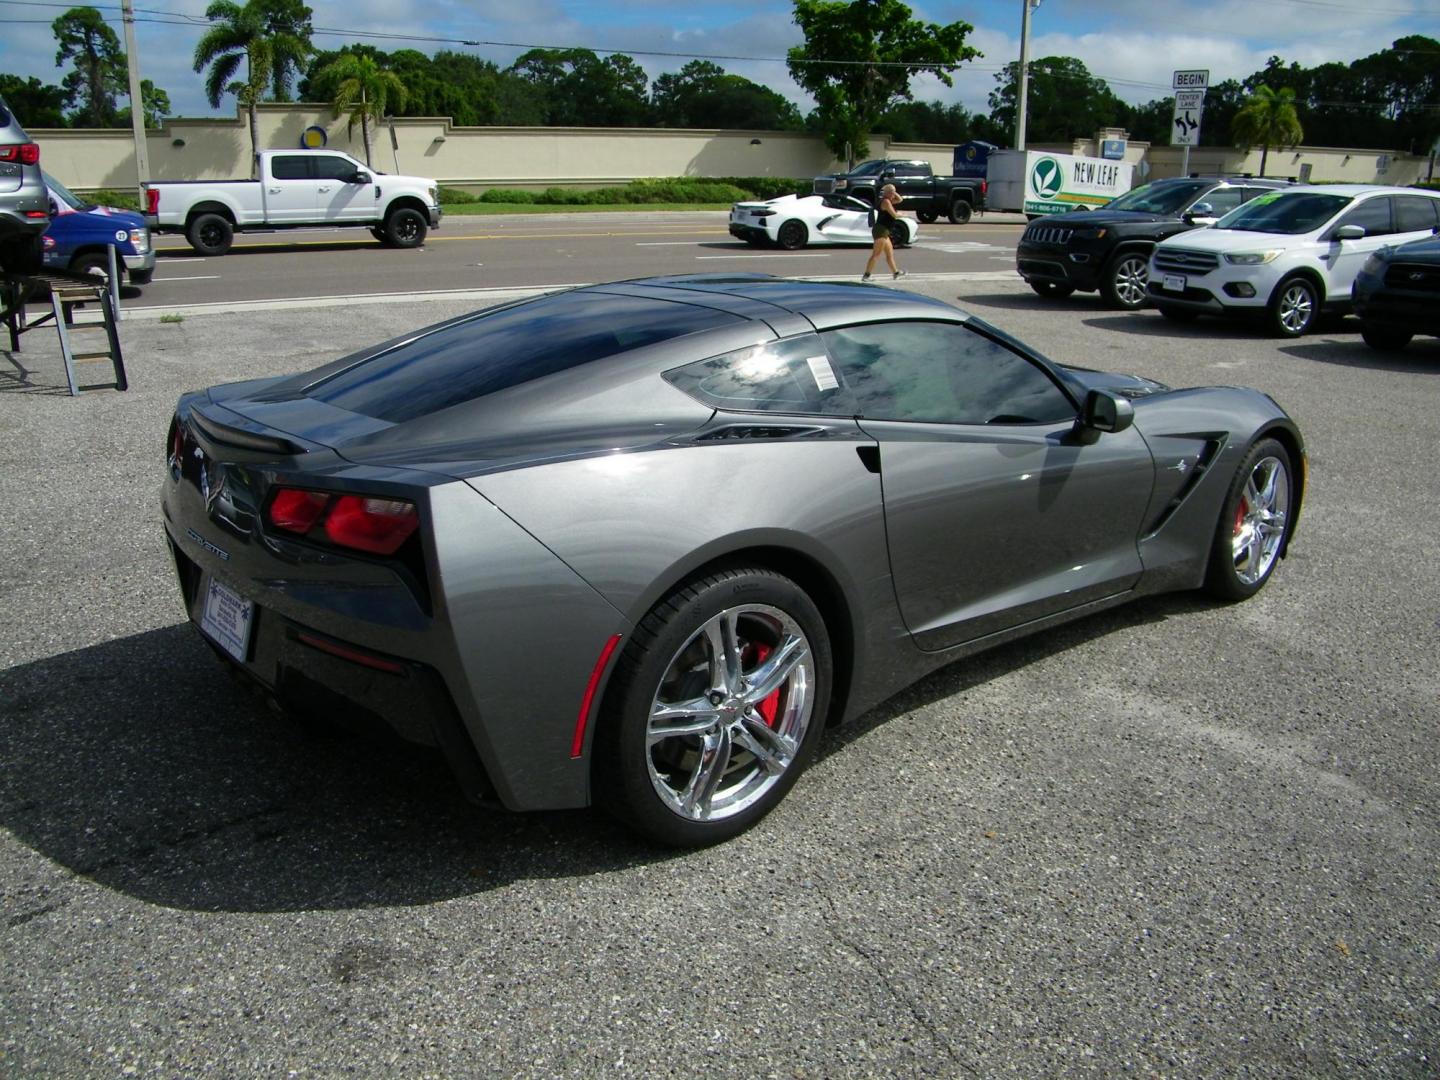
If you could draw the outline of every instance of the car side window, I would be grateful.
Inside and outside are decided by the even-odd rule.
[[[957,424],[1048,423],[1073,419],[1076,410],[1072,401],[1039,365],[964,325],[917,321],[862,325],[824,332],[822,336],[853,403],[855,414],[868,419]]]
[[[1433,230],[1440,222],[1440,200],[1421,196],[1402,195],[1394,197],[1395,231],[1401,233]]]
[[[1348,211],[1337,223],[1337,228],[1349,225],[1356,225],[1364,227],[1366,237],[1387,235],[1393,232],[1391,221],[1391,201],[1389,197],[1377,197],[1365,201]]]
[[[311,175],[309,167],[310,159],[301,155],[279,155],[271,158],[271,174],[274,179],[281,180],[288,180],[309,179]]]
[[[312,159],[315,171],[315,177],[319,179],[346,179],[355,173],[355,166],[347,160],[342,158],[324,156]]]
[[[726,410],[855,415],[820,339],[811,333],[802,336],[747,347],[664,372],[664,380],[710,407]]]
[[[1204,203],[1209,205],[1212,209],[1210,216],[1219,217],[1240,205],[1242,198],[1242,189],[1235,187],[1218,187],[1196,199],[1196,204]]]

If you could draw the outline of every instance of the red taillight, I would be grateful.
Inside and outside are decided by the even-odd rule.
[[[330,496],[319,492],[297,489],[282,488],[274,495],[269,508],[269,519],[271,524],[284,530],[304,534],[313,527],[330,501]]]
[[[184,436],[183,429],[177,417],[172,423],[170,434],[170,461],[171,465],[177,465],[181,462],[184,446]]]
[[[32,143],[14,145],[0,146],[0,161],[11,162],[17,162],[23,165],[37,165],[40,160],[40,150],[38,144]]]
[[[337,500],[325,522],[325,534],[335,544],[383,555],[393,554],[418,527],[418,514],[414,505],[408,501],[364,496],[344,495]]]
[[[150,215],[158,214],[158,210],[160,198],[160,191],[156,188],[148,188],[145,190],[146,208],[146,213]]]
[[[980,192],[982,196],[988,195],[988,180],[981,180]]]
[[[269,502],[268,521],[274,527],[298,534],[308,534],[323,522],[324,537],[333,544],[380,555],[393,555],[418,527],[418,513],[414,504],[406,500],[360,495],[338,495],[303,489],[278,488]]]

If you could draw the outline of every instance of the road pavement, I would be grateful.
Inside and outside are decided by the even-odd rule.
[[[1435,1076],[1440,1058],[1440,706],[1435,419],[1440,401],[1440,342],[1388,357],[1368,351],[1348,323],[1290,343],[1217,321],[1176,328],[1152,312],[1110,313],[1091,297],[1048,305],[1014,280],[982,271],[907,279],[905,287],[954,299],[1060,360],[1137,372],[1178,385],[1239,382],[1273,393],[1309,437],[1311,486],[1293,551],[1259,598],[1232,607],[1182,595],[1139,602],[948,667],[826,740],[820,757],[778,810],[743,838],[701,853],[656,851],[590,812],[514,816],[465,806],[435,756],[386,743],[318,737],[273,714],[233,685],[184,621],[158,518],[166,429],[177,393],[217,382],[288,372],[475,306],[473,298],[294,306],[128,319],[123,329],[133,389],[67,397],[53,338],[28,334],[22,353],[0,355],[0,934],[0,1071],[12,1076],[250,1076],[1183,1077]],[[389,289],[390,272],[365,277],[361,293]]]
[[[192,304],[305,297],[577,284],[652,274],[743,271],[795,275],[859,276],[869,255],[867,246],[813,247],[797,251],[757,250],[727,235],[728,212],[705,211],[680,213],[637,212],[590,214],[473,216],[450,215],[419,250],[396,250],[383,247],[363,229],[331,229],[239,234],[230,254],[202,259],[178,236],[159,236],[154,281],[127,299],[130,307],[174,309]],[[922,226],[918,244],[899,253],[900,265],[915,273],[1014,270],[1014,251],[1024,220],[1022,215],[992,213],[961,227],[943,222]]]

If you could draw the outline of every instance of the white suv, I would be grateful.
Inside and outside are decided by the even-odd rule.
[[[1351,285],[1368,255],[1382,247],[1428,236],[1440,223],[1440,191],[1361,185],[1299,186],[1260,195],[1229,213],[1209,228],[1186,232],[1161,242],[1153,251],[1149,268],[1148,295],[1164,316],[1183,322],[1203,314],[1262,314],[1274,335],[1297,338],[1311,328],[1321,310],[1347,312],[1351,304]]]

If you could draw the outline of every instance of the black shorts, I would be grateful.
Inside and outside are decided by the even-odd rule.
[[[877,221],[871,228],[872,238],[876,240],[884,238],[889,238],[891,235],[891,226],[883,221]]]

